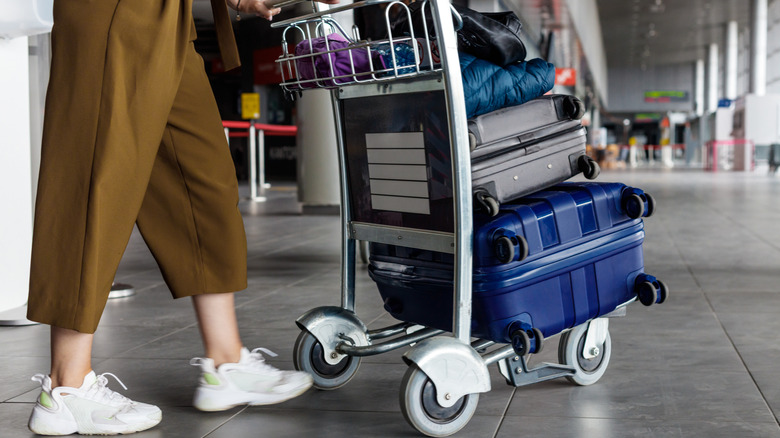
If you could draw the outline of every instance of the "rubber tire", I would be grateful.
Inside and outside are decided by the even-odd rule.
[[[646,211],[645,217],[650,217],[654,214],[655,210],[655,199],[650,194],[646,193],[645,194],[645,195],[647,199],[647,213]]]
[[[622,206],[626,215],[633,219],[641,218],[644,214],[644,202],[640,196],[635,192],[623,199]]]
[[[608,331],[604,344],[600,347],[601,353],[597,358],[587,360],[581,354],[581,350],[584,345],[584,339],[587,332],[588,322],[575,327],[563,334],[560,339],[558,353],[559,363],[566,365],[571,366],[575,369],[575,375],[566,377],[570,382],[582,386],[587,386],[596,383],[603,375],[606,371],[611,357],[611,337]]]
[[[295,369],[309,373],[313,378],[313,386],[318,389],[325,390],[332,390],[340,388],[350,381],[356,374],[360,364],[360,358],[355,356],[347,356],[336,366],[329,365],[324,359],[322,355],[322,346],[310,332],[302,331],[297,338],[294,346],[293,361]]]
[[[525,330],[519,329],[512,333],[511,343],[514,350],[517,355],[523,357],[527,356],[530,352],[530,338],[528,334]]]
[[[637,295],[639,300],[643,305],[648,306],[655,304],[658,298],[658,294],[655,287],[650,281],[645,281],[637,286]]]
[[[523,236],[516,236],[518,243],[519,248],[518,253],[519,253],[518,257],[518,261],[522,261],[528,257],[529,253],[529,248],[528,244],[526,240]]]
[[[544,337],[542,333],[539,329],[534,327],[532,330],[534,337],[536,340],[535,351],[532,353],[537,354],[541,353],[542,350],[545,343],[544,342]]]
[[[660,286],[658,295],[659,295],[658,299],[657,304],[659,304],[663,303],[667,299],[669,295],[669,291],[668,287],[663,281],[659,280],[657,280]]]
[[[514,244],[511,238],[506,236],[501,236],[494,241],[494,254],[501,264],[506,264],[512,262],[514,259],[515,253]]]
[[[497,200],[491,196],[487,196],[484,198],[484,202],[487,207],[488,211],[488,215],[492,217],[497,215],[500,210],[500,206]]]
[[[585,177],[590,180],[592,180],[596,178],[600,175],[601,170],[599,165],[596,161],[591,158],[590,159],[590,166],[589,174],[585,174]]]
[[[432,437],[442,437],[454,434],[467,425],[475,412],[479,401],[479,394],[468,394],[463,397],[451,408],[441,408],[436,399],[435,388],[427,375],[416,364],[412,364],[407,370],[402,380],[399,400],[402,413],[407,422],[419,432]],[[445,414],[440,413],[431,413],[432,408],[440,407]]]

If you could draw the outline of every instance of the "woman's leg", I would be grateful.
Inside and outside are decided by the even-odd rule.
[[[73,330],[51,326],[51,384],[52,388],[63,386],[78,388],[83,384],[84,378],[91,370],[91,357],[93,334],[83,333]]]
[[[213,360],[216,367],[224,363],[237,363],[240,358],[240,351],[243,346],[240,337],[235,311],[233,293],[218,293],[193,296],[193,303],[196,313],[205,350],[205,356]]]

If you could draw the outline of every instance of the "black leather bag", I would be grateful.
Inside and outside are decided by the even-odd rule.
[[[522,25],[518,18],[513,12],[483,13],[464,7],[453,5],[454,9],[461,15],[463,25],[457,32],[458,46],[459,50],[503,67],[509,64],[525,60],[526,55],[526,49],[520,37]],[[416,36],[422,36],[423,31],[422,16],[422,1],[409,4]],[[402,13],[397,16],[393,26],[393,35],[409,34],[407,15]],[[430,2],[425,9],[426,21],[428,32],[432,37],[435,32],[431,14],[431,7]]]

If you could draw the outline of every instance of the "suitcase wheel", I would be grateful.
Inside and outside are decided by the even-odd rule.
[[[566,114],[574,120],[580,120],[585,115],[586,109],[584,103],[578,98],[574,96],[566,96],[563,102],[563,109]]]
[[[517,355],[523,357],[531,353],[536,354],[540,353],[542,350],[544,342],[544,338],[541,332],[538,328],[533,328],[529,330],[520,328],[513,331],[511,335],[512,347]],[[513,323],[510,329],[517,323]]]
[[[524,237],[514,235],[510,236],[502,235],[494,241],[494,254],[501,263],[506,264],[515,261],[523,261],[528,255],[529,251],[527,242]]]
[[[480,208],[486,211],[489,216],[493,216],[497,215],[500,209],[500,205],[496,199],[486,191],[483,189],[479,189],[474,192],[475,204]]]
[[[581,155],[578,160],[578,167],[579,169],[587,179],[594,179],[600,175],[600,167],[596,161],[592,158],[586,155]]]
[[[669,292],[668,286],[662,281],[653,276],[645,274],[640,274],[636,280],[635,286],[638,299],[643,305],[648,306],[655,304],[661,304],[668,298]]]
[[[650,217],[654,213],[655,207],[655,201],[653,197],[649,194],[645,192],[645,196],[647,201],[647,211],[645,217]]]
[[[645,212],[645,202],[639,194],[635,193],[631,193],[626,196],[624,196],[621,203],[626,215],[633,219],[639,218],[643,216]]]

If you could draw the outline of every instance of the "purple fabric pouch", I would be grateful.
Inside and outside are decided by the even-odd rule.
[[[321,81],[300,84],[304,88],[314,88],[318,86],[333,86],[353,82],[357,80],[371,78],[370,74],[365,74],[372,71],[369,61],[369,49],[365,47],[349,49],[351,43],[338,33],[333,33],[324,37],[319,37],[309,40],[305,40],[297,44],[295,50],[295,55],[300,56],[313,54],[313,56],[305,56],[296,60],[297,67],[300,80],[305,80],[329,78]],[[384,68],[380,57],[372,53],[373,63],[373,70],[379,70]],[[339,76],[349,75],[348,77],[329,79]],[[324,52],[338,50],[332,53]]]

